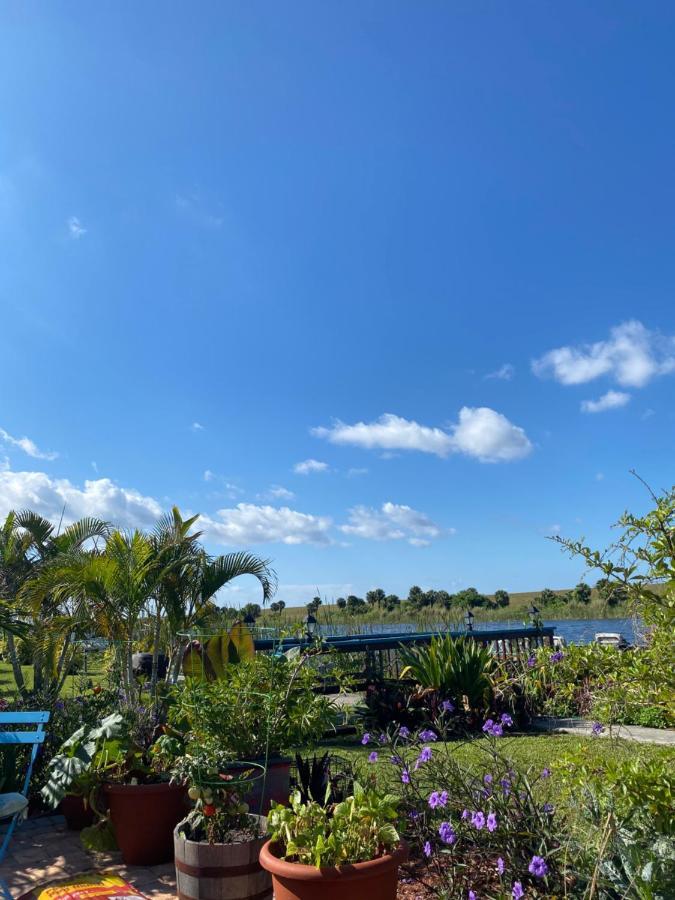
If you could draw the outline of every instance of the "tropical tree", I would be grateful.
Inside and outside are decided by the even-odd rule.
[[[5,600],[26,625],[24,638],[29,644],[33,661],[33,689],[53,696],[57,695],[71,667],[75,650],[73,640],[86,625],[87,618],[75,615],[73,605],[67,596],[57,599],[48,592],[42,594],[37,602],[27,603],[26,599],[31,586],[46,568],[73,555],[86,554],[85,546],[94,546],[97,539],[104,539],[109,532],[109,525],[101,520],[89,517],[76,521],[62,530],[43,517],[29,510],[11,512],[5,520],[0,537],[0,586]],[[17,688],[22,697],[26,697],[28,692],[19,661],[15,643],[11,632],[7,639],[7,647]]]

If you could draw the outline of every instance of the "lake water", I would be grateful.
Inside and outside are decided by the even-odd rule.
[[[636,643],[636,636],[634,632],[634,620],[627,618],[613,618],[611,619],[584,619],[544,620],[544,625],[555,627],[555,634],[561,636],[569,643],[591,643],[596,633],[601,632],[620,633],[631,644]],[[324,636],[351,634],[365,634],[412,633],[419,631],[434,631],[434,625],[420,625],[413,623],[391,623],[381,624],[369,623],[354,627],[343,625],[323,626],[320,633]],[[489,629],[500,629],[523,628],[523,621],[509,621],[480,623],[474,624],[474,632]],[[446,627],[440,623],[436,626],[440,631]]]

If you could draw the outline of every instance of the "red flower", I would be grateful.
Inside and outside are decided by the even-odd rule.
[[[206,804],[203,808],[203,812],[205,816],[210,817],[216,814],[216,807],[212,804]]]

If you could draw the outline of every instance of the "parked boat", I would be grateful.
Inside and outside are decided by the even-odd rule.
[[[595,634],[594,642],[603,646],[610,646],[621,650],[628,649],[630,645],[628,643],[621,633],[615,632],[599,632]]]

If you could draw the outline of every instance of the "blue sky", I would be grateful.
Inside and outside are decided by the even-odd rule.
[[[644,508],[647,497],[627,471],[634,467],[657,488],[673,483],[675,348],[673,33],[675,9],[666,3],[249,3],[54,3],[4,3],[0,12],[0,359],[0,512],[28,505],[51,517],[99,514],[125,526],[148,526],[170,503],[203,514],[207,543],[215,553],[246,546],[274,559],[285,601],[307,602],[317,586],[327,598],[380,586],[403,595],[414,582],[425,587],[523,590],[570,586],[583,570],[544,538],[554,531],[604,544],[624,507]],[[242,580],[231,599],[256,599],[255,587]]]

